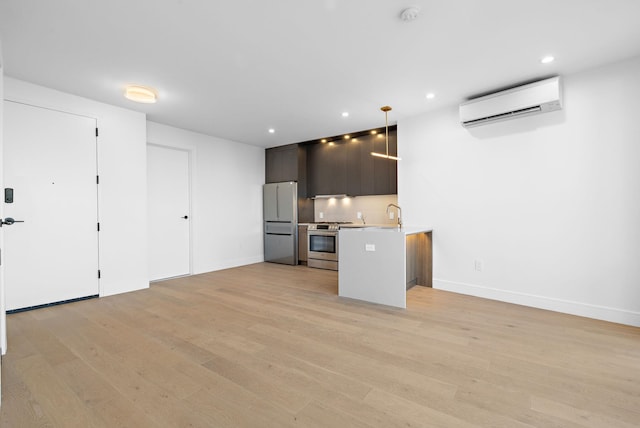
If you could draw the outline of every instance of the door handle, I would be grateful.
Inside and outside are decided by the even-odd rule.
[[[17,220],[12,219],[14,218],[8,217],[0,221],[0,227],[3,225],[12,225],[15,223],[21,223],[25,221]]]
[[[187,219],[188,219],[188,216],[186,215],[180,218]]]

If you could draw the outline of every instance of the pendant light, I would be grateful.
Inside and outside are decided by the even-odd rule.
[[[393,109],[389,106],[384,106],[379,109],[385,113],[385,118],[386,140],[386,154],[371,152],[371,155],[374,156],[383,158],[398,161],[402,159],[396,156],[389,155],[389,147],[388,124],[388,111],[390,111]]]

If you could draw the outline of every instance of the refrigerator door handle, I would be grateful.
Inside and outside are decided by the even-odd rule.
[[[279,185],[277,185],[276,188],[276,216],[278,220],[280,218],[279,211]]]

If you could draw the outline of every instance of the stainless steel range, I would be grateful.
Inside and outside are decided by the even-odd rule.
[[[338,270],[339,261],[338,254],[338,237],[340,224],[348,224],[348,222],[336,222],[334,223],[321,223],[309,224],[308,229],[308,257],[307,264],[309,267],[333,270]]]

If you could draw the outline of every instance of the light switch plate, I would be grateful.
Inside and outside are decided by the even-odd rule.
[[[322,219],[324,218],[324,214],[323,212],[319,212],[319,218]]]

